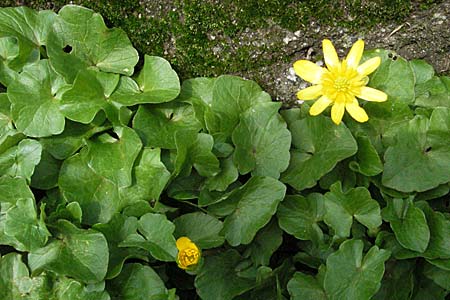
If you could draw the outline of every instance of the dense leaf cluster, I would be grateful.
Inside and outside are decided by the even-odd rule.
[[[382,56],[382,66],[370,77],[370,85],[387,93],[390,99],[384,103],[367,103],[364,107],[370,117],[369,122],[360,124],[348,119],[338,127],[326,116],[310,117],[307,106],[283,111],[255,82],[232,76],[189,79],[182,84],[168,62],[159,57],[145,56],[142,69],[134,72],[139,56],[122,30],[106,28],[101,16],[88,9],[66,5],[58,13],[20,8],[0,8],[0,81],[5,91],[0,96],[0,299],[177,299],[288,299],[444,299],[450,290],[450,78],[434,76],[433,68],[420,60],[408,62],[388,51],[378,50],[365,53],[365,60],[375,55]],[[202,262],[187,273],[176,266],[177,250],[175,240],[186,235],[202,249]]]

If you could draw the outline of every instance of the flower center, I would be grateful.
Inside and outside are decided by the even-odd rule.
[[[349,83],[347,78],[343,77],[339,77],[335,79],[334,84],[334,89],[338,92],[347,92],[349,88]]]
[[[187,267],[191,265],[197,264],[199,259],[199,253],[196,249],[188,248],[180,252],[178,256],[179,261],[182,266]]]

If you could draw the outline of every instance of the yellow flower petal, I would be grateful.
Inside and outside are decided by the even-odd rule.
[[[370,74],[376,70],[379,66],[381,62],[381,58],[379,57],[373,57],[365,62],[359,66],[358,65],[357,71],[360,75],[365,76],[369,75]]]
[[[185,237],[179,237],[181,238],[177,239],[176,244],[177,249],[180,251],[184,249],[188,248],[193,244],[191,240],[189,238]]]
[[[363,40],[358,40],[358,41],[354,43],[346,58],[347,66],[352,68],[355,69],[357,68],[363,53],[364,49],[364,44]]]
[[[354,101],[346,104],[345,107],[348,112],[352,117],[352,118],[361,123],[365,122],[368,120],[368,116],[364,109],[360,107],[357,101],[356,100]]]
[[[320,96],[322,95],[322,86],[320,85],[315,85],[311,86],[299,91],[297,94],[298,99],[303,100],[312,100],[316,99]]]
[[[334,102],[336,103],[332,106],[331,113],[331,117],[333,121],[336,125],[339,125],[343,117],[345,110],[345,103],[338,103]]]
[[[176,245],[178,250],[177,259],[176,259],[178,266],[182,269],[187,269],[195,265],[199,262],[201,255],[200,251],[196,245],[196,244],[192,242],[189,238],[185,237],[181,237],[176,241]]]
[[[323,72],[323,68],[309,61],[305,60],[300,60],[295,62],[293,66],[295,71],[298,76],[307,81],[311,83],[315,84],[319,83]]]
[[[319,114],[325,110],[333,101],[329,99],[325,96],[322,96],[312,105],[309,111],[310,115],[315,116]]]
[[[324,39],[322,44],[323,48],[324,59],[325,63],[329,69],[339,67],[340,63],[337,53],[331,41],[327,39]]]
[[[386,101],[388,96],[383,92],[376,89],[364,86],[365,87],[361,87],[360,92],[360,93],[356,95],[357,97],[367,101],[380,102]]]

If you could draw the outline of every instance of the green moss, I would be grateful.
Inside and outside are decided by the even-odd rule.
[[[294,31],[307,25],[312,20],[324,24],[335,24],[351,28],[367,28],[380,22],[399,21],[409,14],[411,7],[411,0],[345,0],[341,1],[323,0],[307,0],[303,1],[283,0],[200,0],[146,1],[154,8],[163,7],[152,17],[141,2],[136,0],[113,0],[107,1],[85,0],[76,0],[72,3],[88,7],[102,14],[109,26],[120,27],[127,33],[133,44],[142,53],[164,56],[172,63],[182,78],[197,76],[212,76],[225,73],[243,72],[265,66],[284,59],[279,53],[282,46],[252,45],[251,41],[240,45],[235,41],[246,28],[254,29],[267,27],[271,24],[277,24],[284,28]],[[46,0],[37,0],[33,1],[23,1],[25,5],[39,9],[52,9],[57,10],[70,1],[56,0],[50,3]],[[15,5],[16,1],[2,1],[2,6]],[[419,3],[430,4],[437,1],[423,0]]]

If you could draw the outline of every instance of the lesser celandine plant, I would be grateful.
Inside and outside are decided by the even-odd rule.
[[[165,59],[146,55],[139,57],[123,30],[107,28],[101,16],[88,9],[69,4],[57,13],[50,11],[37,12],[24,7],[0,9],[0,167],[0,299],[106,300],[111,299],[203,299],[207,300],[256,299],[446,299],[450,289],[450,185],[450,78],[436,75],[432,67],[422,60],[407,61],[388,50],[363,50],[363,41],[356,41],[345,60],[340,61],[330,41],[323,41],[326,69],[304,60],[294,64],[299,75],[314,85],[298,93],[299,99],[316,100],[310,108],[308,100],[297,108],[281,110],[281,103],[274,102],[255,82],[232,76],[181,80]],[[331,105],[331,118],[321,112]],[[136,67],[141,58],[143,67]]]

